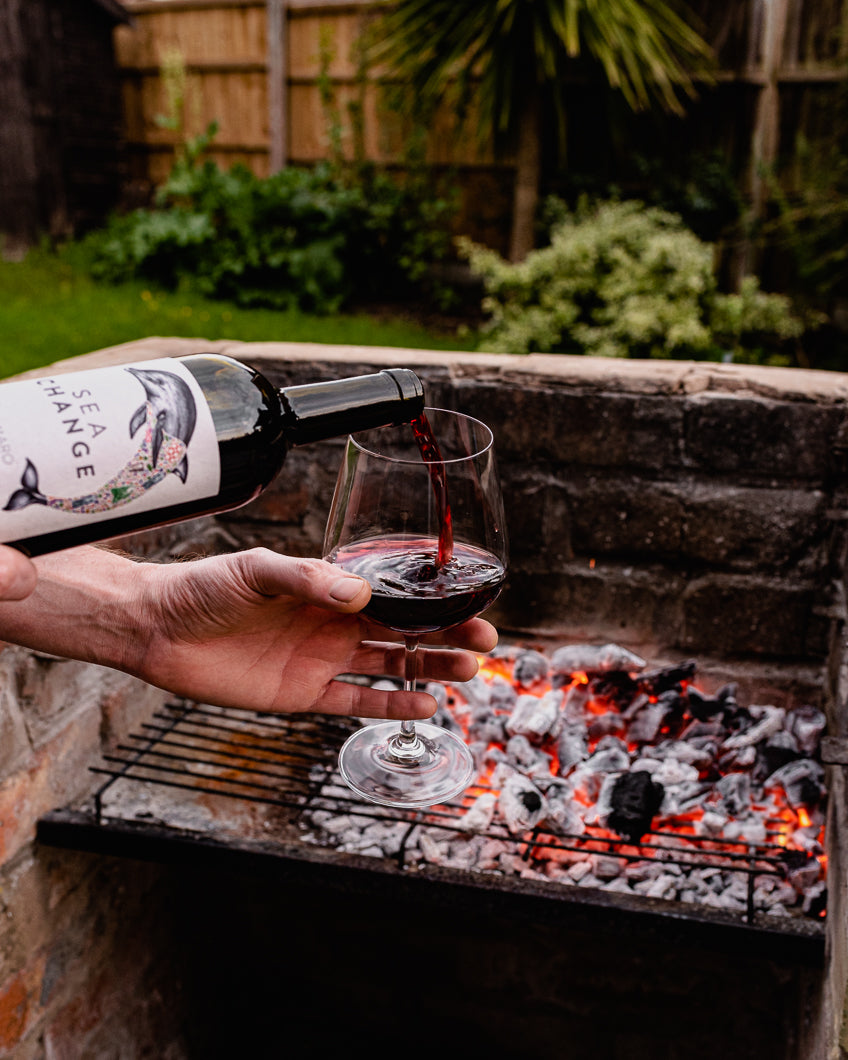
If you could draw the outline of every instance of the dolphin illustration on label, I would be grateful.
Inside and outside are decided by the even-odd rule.
[[[174,474],[185,484],[188,474],[187,449],[196,425],[197,411],[194,398],[188,384],[177,375],[164,370],[126,368],[138,380],[145,390],[146,400],[134,413],[129,423],[129,434],[131,438],[144,428],[137,450],[120,471],[96,491],[75,497],[52,497],[40,492],[38,471],[31,460],[27,459],[19,488],[13,492],[5,506],[6,511],[18,510],[33,504],[40,504],[54,510],[80,514],[104,512],[139,498],[170,474]]]

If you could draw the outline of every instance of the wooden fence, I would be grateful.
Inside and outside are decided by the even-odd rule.
[[[361,113],[362,144],[367,157],[388,164],[401,163],[404,140],[403,117],[386,106],[375,71],[364,77],[357,59],[356,40],[381,5],[378,0],[124,0],[133,24],[115,29],[117,59],[122,72],[126,139],[136,180],[158,183],[167,174],[178,139],[198,135],[214,119],[220,126],[210,155],[223,164],[241,161],[262,176],[288,163],[305,164],[329,156],[333,118],[321,97],[330,94],[340,119],[341,142],[348,155],[355,150],[352,113]],[[669,118],[653,150],[720,149],[728,158],[756,216],[764,204],[763,172],[791,155],[799,132],[810,141],[828,132],[829,99],[848,74],[848,0],[689,0],[719,58],[717,85],[704,89],[684,120]],[[454,166],[472,233],[496,246],[503,243],[507,231],[513,164],[477,147],[471,135],[457,136],[446,115],[429,133],[428,160],[433,166]],[[642,127],[634,120],[630,137],[608,137],[609,93],[603,86],[587,84],[575,90],[569,113],[569,162],[588,162],[631,148]],[[177,117],[178,131],[161,123],[160,116]]]

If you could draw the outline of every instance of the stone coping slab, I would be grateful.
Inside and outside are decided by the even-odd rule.
[[[564,386],[594,390],[618,390],[632,393],[689,395],[714,393],[835,405],[848,404],[848,375],[828,371],[704,362],[601,358],[560,354],[531,354],[523,356],[386,347],[292,342],[249,342],[151,336],[64,360],[14,377],[21,379],[166,356],[178,357],[201,352],[221,353],[245,361],[261,371],[263,362],[305,362],[369,364],[377,368],[394,366],[444,371],[456,378],[472,376],[479,379],[521,379],[523,385]]]

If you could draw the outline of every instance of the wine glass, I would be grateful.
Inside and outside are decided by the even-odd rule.
[[[364,614],[404,637],[404,690],[415,690],[420,637],[447,629],[481,612],[498,597],[506,576],[507,548],[503,504],[490,428],[475,418],[448,410],[427,409],[411,424],[379,428],[349,436],[327,524],[323,553],[327,560],[368,580],[373,592]],[[387,806],[421,807],[443,802],[463,792],[474,775],[474,762],[465,741],[438,725],[407,721],[370,724],[353,733],[341,749],[338,766],[346,783],[364,799]]]

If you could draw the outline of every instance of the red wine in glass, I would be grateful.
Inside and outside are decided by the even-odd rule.
[[[349,437],[326,529],[323,555],[327,560],[368,580],[373,593],[364,613],[380,625],[404,635],[404,690],[415,691],[419,639],[466,621],[487,608],[498,596],[506,576],[507,550],[503,506],[490,429],[475,418],[444,410],[428,409],[414,424],[365,432]],[[473,777],[474,763],[466,742],[446,729],[429,723],[405,721],[368,725],[354,733],[340,750],[339,767],[343,779],[358,795],[385,806],[422,807],[446,801],[463,791]]]
[[[342,568],[367,580],[372,585],[372,597],[363,612],[388,628],[410,635],[420,635],[446,629],[482,612],[496,599],[502,587],[506,573],[503,563],[494,555],[484,549],[462,543],[452,546],[450,559],[434,566],[433,558],[440,550],[442,539],[412,538],[401,535],[387,535],[339,549],[333,561]]]

